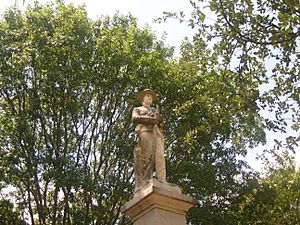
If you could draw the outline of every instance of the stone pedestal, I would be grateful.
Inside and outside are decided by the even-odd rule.
[[[195,203],[195,199],[187,195],[183,195],[178,187],[167,183],[162,183],[157,180],[153,179],[139,191],[135,193],[134,198],[128,202],[121,208],[121,212],[129,216],[132,220],[134,225],[186,225],[185,215],[189,208],[191,208]]]

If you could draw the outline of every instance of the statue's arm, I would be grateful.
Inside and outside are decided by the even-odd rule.
[[[154,117],[140,115],[140,112],[138,108],[134,108],[133,112],[132,113],[132,120],[134,123],[141,124],[147,124],[145,125],[152,124],[156,124],[158,123],[158,119]]]
[[[132,121],[136,123],[138,123],[138,121],[140,117],[140,110],[138,108],[134,108],[132,112]]]

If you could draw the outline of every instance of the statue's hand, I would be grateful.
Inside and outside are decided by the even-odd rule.
[[[137,123],[149,125],[150,124],[155,125],[153,124],[158,124],[159,122],[157,118],[155,117],[144,116],[140,116],[136,118],[135,117],[135,122]]]
[[[148,124],[150,124],[154,125],[159,123],[157,118],[155,117],[149,117],[148,120]]]

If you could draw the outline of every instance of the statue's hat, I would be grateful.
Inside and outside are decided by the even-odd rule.
[[[151,89],[146,89],[142,91],[137,95],[137,97],[138,101],[142,104],[144,96],[148,94],[152,95],[153,101],[154,103],[156,100],[156,95],[155,91],[154,91]]]

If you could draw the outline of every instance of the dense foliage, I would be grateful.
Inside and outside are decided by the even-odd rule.
[[[225,9],[243,3],[227,1],[219,15],[219,7],[213,7],[216,1],[210,1],[210,7],[218,16],[216,23],[209,27],[203,24],[203,15],[194,1],[195,17],[190,22],[201,31],[192,42],[184,41],[181,47],[181,57],[174,60],[172,48],[165,47],[162,40],[158,40],[148,26],[140,30],[134,17],[115,14],[112,18],[102,17],[95,21],[88,19],[85,9],[58,1],[44,5],[37,3],[23,12],[14,7],[7,10],[0,22],[0,160],[1,192],[9,187],[14,197],[15,208],[3,196],[1,202],[8,203],[15,220],[17,215],[32,224],[130,224],[129,220],[120,214],[120,208],[131,196],[133,187],[132,154],[135,137],[130,119],[131,111],[137,104],[135,96],[141,89],[153,87],[158,94],[160,109],[166,121],[166,151],[168,180],[179,185],[183,191],[197,198],[197,205],[189,212],[188,219],[192,224],[244,224],[245,214],[253,216],[254,211],[248,212],[248,200],[244,203],[244,198],[256,199],[256,193],[270,192],[267,188],[254,193],[255,188],[260,185],[257,175],[247,171],[245,162],[237,160],[237,156],[246,154],[248,148],[265,142],[264,127],[282,129],[281,111],[277,112],[278,120],[266,122],[259,114],[259,101],[274,109],[274,104],[281,102],[279,85],[275,85],[271,92],[260,94],[259,86],[267,81],[266,70],[263,60],[272,53],[273,44],[261,44],[267,49],[258,49],[260,43],[246,42],[242,39],[234,39],[238,36],[222,18]],[[289,66],[298,61],[294,56],[297,42],[289,45],[291,56]],[[286,64],[289,54],[284,51],[276,57]],[[208,42],[215,37],[219,38],[214,46]],[[285,80],[288,87],[295,84],[294,80]],[[286,97],[293,98],[299,104],[294,94],[286,93]],[[295,107],[294,114],[295,121],[299,113]],[[232,58],[239,61],[232,66]],[[278,43],[278,48],[283,49],[283,43]],[[285,111],[287,104],[278,109]],[[277,69],[274,76],[282,74]],[[290,138],[292,144],[297,139]],[[230,19],[235,19],[232,12]],[[248,0],[242,4],[250,4]],[[290,66],[283,67],[292,70]]]
[[[0,201],[0,218],[1,224],[10,225],[26,225],[26,222],[20,219],[19,218],[19,212],[15,211],[13,203],[8,200],[2,199]]]
[[[0,25],[1,41],[1,64],[1,88],[1,145],[0,149],[1,161],[0,168],[2,176],[1,181],[12,186],[19,197],[16,199],[17,207],[27,215],[31,224],[115,224],[119,219],[120,206],[130,197],[132,189],[132,148],[134,139],[130,118],[131,110],[134,105],[134,96],[138,90],[164,80],[165,70],[171,51],[165,48],[162,43],[156,40],[149,29],[138,29],[134,17],[116,15],[112,18],[102,18],[95,22],[88,19],[84,8],[60,3],[47,5],[36,4],[22,13],[16,8],[8,9]]]
[[[184,12],[174,13],[166,12],[164,17],[159,20],[175,17],[182,22],[186,21],[188,25],[198,30],[192,42],[194,46],[202,47],[199,43],[199,39],[208,45],[221,62],[223,66],[237,72],[241,76],[250,76],[260,84],[259,108],[266,111],[269,115],[264,122],[266,128],[271,130],[284,132],[289,131],[289,127],[296,132],[299,131],[299,103],[300,90],[299,75],[299,48],[300,26],[299,22],[300,12],[300,5],[299,1],[293,0],[283,0],[279,1],[271,0],[240,0],[236,1],[224,0],[189,0],[194,9],[190,17],[185,16]],[[299,134],[295,137],[290,137],[287,141],[291,148],[299,141]]]
[[[277,149],[286,146],[295,154],[300,140],[299,131],[300,116],[299,111],[300,105],[299,98],[300,94],[299,69],[300,6],[298,1],[266,1],[240,0],[236,1],[226,0],[189,0],[194,9],[190,15],[185,15],[185,12],[165,12],[164,17],[156,19],[160,21],[175,17],[181,22],[185,22],[196,31],[192,41],[186,41],[182,46],[182,56],[180,61],[187,60],[190,70],[195,67],[196,73],[204,74],[208,71],[216,71],[220,81],[225,83],[217,88],[210,94],[214,102],[219,96],[226,97],[224,90],[231,87],[227,97],[235,103],[241,102],[238,96],[247,96],[254,101],[245,101],[235,130],[232,130],[230,141],[236,148],[240,142],[244,146],[246,137],[250,137],[246,142],[251,148],[257,137],[263,138],[263,133],[256,133],[251,137],[251,126],[263,127],[272,131],[287,133],[285,143],[275,140]],[[251,216],[241,215],[237,218],[233,216],[223,207],[219,207],[216,213],[210,213],[213,217],[203,217],[203,212],[199,213],[199,220],[193,220],[195,224],[277,224],[279,220],[269,220],[265,218],[264,222],[254,222],[257,216],[253,210]],[[238,196],[248,195],[244,191],[250,190],[252,186],[260,184],[257,177],[250,177],[248,181],[239,186]],[[223,103],[220,108],[235,115],[229,119],[234,120],[239,114],[234,114],[239,111],[232,104],[227,108],[228,101],[219,101]],[[291,220],[291,217],[283,217],[282,224],[294,224],[297,219]],[[187,107],[191,108],[197,107],[197,102],[194,98]],[[202,87],[206,88],[217,83],[215,79]],[[243,138],[241,140],[234,135],[237,129]],[[263,118],[258,119],[254,112],[258,111]],[[281,214],[288,213],[289,208],[285,207]],[[240,120],[248,120],[244,128]],[[269,217],[271,209],[266,202],[264,207],[268,208]],[[214,77],[210,72],[209,78],[204,81],[208,81]],[[227,201],[233,205],[240,201],[236,198],[237,202]],[[264,196],[265,189],[263,189],[260,196]],[[278,204],[282,199],[273,203]],[[221,216],[219,221],[217,216]],[[199,210],[204,208],[200,206]]]
[[[299,224],[300,220],[300,171],[296,166],[294,159],[287,150],[281,152],[273,149],[268,153],[268,157],[264,159],[265,167],[264,169],[265,173],[263,178],[259,180],[256,179],[249,182],[237,201],[232,206],[230,210],[233,218],[240,224],[261,224],[268,225],[283,224],[290,225]]]

